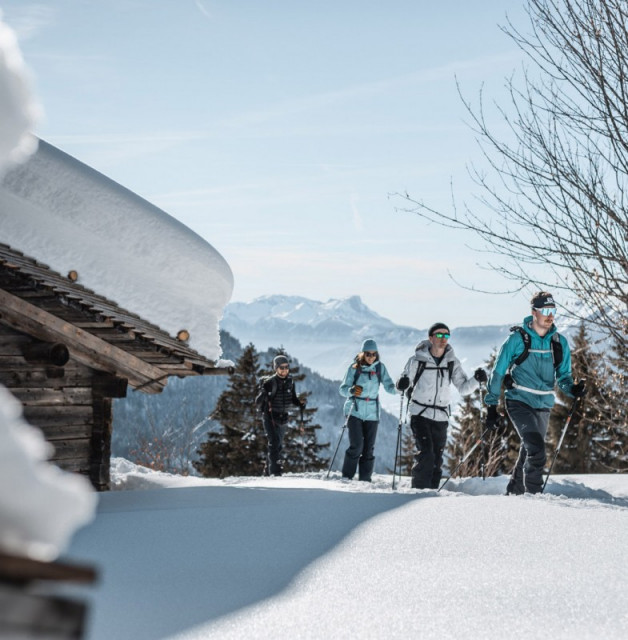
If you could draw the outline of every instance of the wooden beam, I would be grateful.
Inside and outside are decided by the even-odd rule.
[[[97,577],[97,572],[93,567],[86,565],[71,564],[63,562],[45,562],[24,557],[11,555],[0,552],[0,580],[19,583],[29,582],[35,580],[49,580],[79,583],[94,583]]]
[[[145,362],[140,359],[45,311],[5,291],[0,288],[0,320],[20,331],[32,335],[41,340],[52,342],[62,342],[69,346],[73,358],[85,365],[96,370],[105,371],[128,379],[130,386],[142,386],[146,392],[159,392],[164,388],[167,380],[152,381],[164,377],[164,371]]]

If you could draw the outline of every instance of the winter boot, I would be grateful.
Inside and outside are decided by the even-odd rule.
[[[507,486],[506,491],[506,495],[523,495],[525,492],[524,485],[513,478],[511,478]]]

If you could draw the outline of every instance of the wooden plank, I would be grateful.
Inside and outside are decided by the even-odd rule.
[[[91,405],[86,405],[34,406],[25,405],[23,408],[24,418],[32,424],[42,427],[49,427],[71,425],[85,425],[93,423],[93,409]]]
[[[53,406],[69,404],[74,405],[87,405],[91,406],[92,400],[92,390],[88,387],[65,387],[57,388],[45,387],[33,388],[13,387],[10,392],[25,405],[34,406],[40,405]]]
[[[83,423],[79,423],[77,424],[69,424],[55,425],[37,424],[37,426],[42,432],[47,440],[54,445],[56,441],[61,440],[83,439],[89,436],[93,426]]]
[[[0,632],[3,638],[18,640],[32,639],[77,640],[84,637],[88,609],[87,604],[77,599],[43,594],[32,592],[21,587],[8,584],[0,583]]]
[[[29,582],[33,580],[49,580],[79,583],[94,583],[97,575],[95,569],[86,565],[72,564],[64,562],[46,562],[8,554],[0,552],[0,579],[15,582]]]
[[[90,439],[67,439],[65,440],[57,440],[53,443],[52,443],[55,449],[54,455],[51,457],[51,461],[58,463],[61,468],[62,466],[62,462],[69,459],[78,461],[87,460],[90,452]]]
[[[60,378],[50,377],[47,370],[42,368],[31,368],[26,370],[4,369],[0,365],[0,382],[10,389],[15,388],[47,388],[58,389],[66,387],[79,386],[87,386],[91,384],[92,375],[91,370],[81,367],[82,369],[63,367],[64,375]]]
[[[87,460],[75,459],[67,459],[59,462],[52,461],[52,465],[53,464],[63,470],[75,473],[78,473],[89,476],[90,466],[89,462]]]
[[[0,290],[0,317],[4,323],[9,322],[19,330],[33,335],[42,340],[63,342],[70,347],[73,358],[97,370],[104,370],[128,379],[132,386],[146,385],[144,389],[159,392],[164,388],[166,382],[152,382],[163,376],[163,371],[143,361],[73,325],[69,324],[7,292]]]

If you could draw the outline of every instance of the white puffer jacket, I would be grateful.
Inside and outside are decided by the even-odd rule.
[[[406,363],[402,376],[407,376],[412,387],[419,363],[423,363],[424,368],[412,393],[409,408],[411,415],[421,415],[427,418],[438,421],[447,421],[450,413],[450,384],[454,385],[461,395],[466,395],[478,388],[479,384],[473,377],[468,377],[464,371],[451,346],[447,345],[441,362],[438,366],[429,350],[431,343],[427,339],[417,345],[415,353]],[[449,369],[452,365],[451,381],[449,377]]]

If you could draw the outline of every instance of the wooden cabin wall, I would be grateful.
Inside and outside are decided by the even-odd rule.
[[[0,323],[0,380],[22,404],[25,420],[43,431],[45,438],[56,448],[51,460],[64,470],[81,473],[87,476],[97,490],[107,490],[110,483],[110,462],[112,415],[112,400],[104,396],[98,383],[99,373],[73,360],[71,356],[71,345],[66,345],[70,352],[70,360],[62,367],[28,362],[22,354],[25,348],[34,341],[31,337]]]

